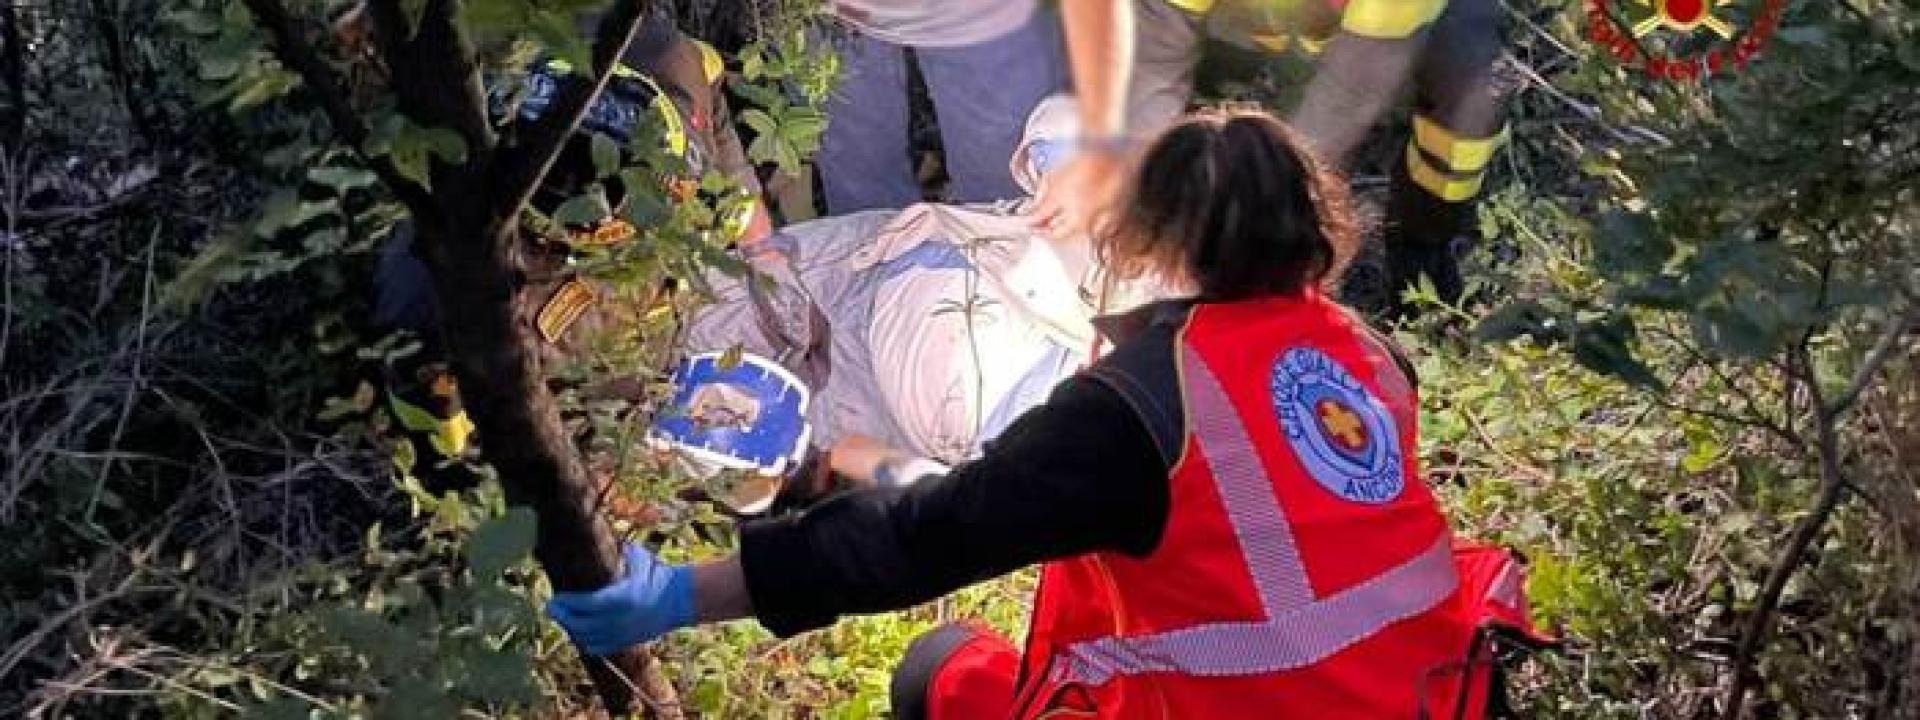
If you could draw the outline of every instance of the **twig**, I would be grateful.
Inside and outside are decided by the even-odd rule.
[[[570,76],[558,89],[550,109],[526,128],[519,145],[500,159],[496,176],[493,211],[497,220],[511,221],[528,201],[556,159],[567,138],[573,134],[594,100],[599,96],[627,48],[652,0],[616,0],[614,7],[599,21],[592,53],[592,67],[588,76]]]
[[[1822,406],[1822,413],[1830,420],[1836,418],[1852,407],[1866,388],[1898,347],[1900,340],[1917,325],[1920,325],[1920,303],[1914,303],[1904,315],[1891,320],[1889,326],[1870,350],[1841,395],[1835,398],[1831,406]]]
[[[1551,484],[1553,478],[1551,474],[1539,468],[1534,464],[1512,454],[1495,442],[1494,438],[1475,413],[1462,407],[1460,412],[1478,437],[1482,445],[1506,463],[1507,467],[1514,471],[1524,471],[1523,473],[1544,486]]]
[[[126,574],[117,586],[101,594],[75,602],[48,619],[13,645],[6,653],[0,656],[0,677],[4,677],[50,634],[95,607],[119,598],[129,592],[135,579],[140,575],[137,569]]]
[[[1605,121],[1597,107],[1574,98],[1563,91],[1509,51],[1502,53],[1506,61],[1525,77],[1529,82],[1537,86],[1555,99],[1566,105],[1584,119],[1598,125],[1620,141],[1631,143],[1636,140],[1625,131],[1629,130],[1643,139],[1651,141],[1663,147],[1673,147],[1673,141],[1661,134],[1648,129],[1630,125],[1623,129]]]
[[[1822,488],[1813,510],[1799,521],[1768,575],[1742,633],[1731,668],[1734,674],[1726,698],[1723,717],[1727,720],[1738,720],[1743,712],[1745,696],[1751,683],[1749,670],[1770,626],[1786,585],[1800,567],[1807,551],[1820,534],[1828,518],[1844,498],[1849,485],[1840,463],[1841,448],[1837,432],[1838,421],[1892,353],[1892,349],[1920,316],[1920,306],[1915,306],[1899,319],[1890,323],[1856,373],[1845,394],[1829,405],[1819,386],[1808,344],[1804,339],[1795,349],[1800,384],[1804,385],[1815,408],[1821,408],[1814,416]]]
[[[204,701],[217,705],[230,712],[239,712],[243,710],[240,706],[170,677],[149,671],[139,667],[131,662],[110,658],[107,663],[111,667],[133,673],[174,689],[194,696]]]
[[[1574,50],[1561,41],[1551,33],[1534,21],[1524,13],[1514,8],[1509,3],[1502,3],[1503,7],[1510,16],[1524,25],[1532,32],[1567,56],[1577,56]]]
[[[13,302],[15,255],[26,250],[18,235],[18,217],[24,206],[23,198],[26,181],[22,178],[25,148],[20,149],[21,157],[17,157],[4,147],[0,147],[0,199],[4,204],[0,209],[5,212],[6,224],[4,236],[0,236],[0,253],[4,253],[4,269],[0,271],[0,315],[0,368],[4,368],[10,343],[14,308]],[[10,3],[7,7],[8,18],[12,18],[13,7]],[[16,32],[9,21],[9,32]],[[14,52],[10,46],[7,52]]]
[[[145,382],[143,366],[151,317],[154,276],[153,266],[161,225],[156,225],[148,244],[146,266],[142,287],[141,310],[136,328],[128,383],[122,400],[120,412],[107,446],[110,451],[117,450]],[[110,459],[101,465],[82,517],[82,524],[91,525],[100,496],[105,490],[108,477],[116,463]]]

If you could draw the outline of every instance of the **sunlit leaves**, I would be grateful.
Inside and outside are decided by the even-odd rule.
[[[747,149],[749,160],[776,163],[784,173],[798,173],[802,158],[817,150],[827,122],[824,114],[816,108],[789,105],[779,95],[768,95],[777,100],[764,108],[750,108],[741,113],[741,120],[753,131],[753,138]]]
[[[742,50],[740,79],[730,81],[729,87],[754,106],[740,112],[740,120],[751,129],[753,135],[747,150],[750,160],[777,164],[783,172],[796,173],[801,159],[816,151],[828,119],[819,108],[836,71],[837,56],[808,48],[803,35],[792,39],[784,50],[766,43],[753,43]],[[798,101],[787,93],[788,88],[798,90]]]

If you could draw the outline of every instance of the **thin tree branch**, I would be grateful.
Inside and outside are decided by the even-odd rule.
[[[1815,446],[1820,467],[1821,491],[1813,509],[1798,522],[1766,579],[1741,634],[1731,666],[1733,673],[1722,715],[1726,720],[1739,720],[1743,713],[1745,696],[1755,675],[1749,671],[1769,631],[1785,587],[1803,564],[1808,550],[1821,534],[1828,519],[1845,497],[1850,484],[1840,465],[1841,449],[1837,431],[1838,414],[1821,410],[1813,418],[1817,432]],[[1844,407],[1851,404],[1828,405],[1820,388],[1807,342],[1803,340],[1794,349],[1799,383],[1805,386],[1814,408]],[[1881,357],[1863,365],[1861,369],[1869,380],[1886,355],[1879,347],[1892,344],[1885,339],[1904,336],[1906,322],[1893,325],[1874,349]]]
[[[1890,321],[1889,325],[1867,354],[1846,388],[1830,405],[1822,406],[1822,413],[1829,420],[1837,418],[1853,406],[1861,394],[1900,345],[1899,341],[1920,323],[1920,302],[1909,307],[1905,314]]]
[[[366,156],[364,145],[370,133],[368,125],[352,106],[346,89],[338,73],[319,56],[305,36],[298,20],[277,0],[243,0],[259,27],[269,34],[269,46],[277,59],[296,73],[319,104],[337,136],[354,149],[377,175],[403,203],[416,210],[430,206],[431,198],[424,188],[403,176],[385,159]]]
[[[651,5],[651,0],[616,0],[613,7],[598,23],[592,54],[592,67],[587,75],[572,74],[562,82],[548,111],[523,130],[516,148],[505,152],[497,166],[493,210],[499,222],[511,221],[530,198],[562,149],[567,138],[573,134],[594,100],[599,96]]]

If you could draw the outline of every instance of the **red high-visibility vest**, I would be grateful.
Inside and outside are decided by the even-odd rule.
[[[1313,292],[1303,297],[1196,306],[1176,344],[1186,428],[1185,449],[1170,471],[1170,514],[1159,546],[1143,560],[1106,552],[1051,563],[1043,569],[1016,704],[1016,715],[1031,718],[1397,718],[1454,716],[1477,617],[1459,594],[1452,532],[1416,471],[1416,402],[1405,378],[1382,348],[1338,306]]]

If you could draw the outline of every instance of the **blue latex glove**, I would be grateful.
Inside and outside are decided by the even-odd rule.
[[[548,614],[561,625],[576,645],[592,655],[610,655],[632,645],[649,641],[676,629],[693,625],[696,621],[694,588],[691,567],[664,563],[638,544],[628,544],[624,548],[626,575],[616,583],[592,592],[557,592],[547,606]]]

